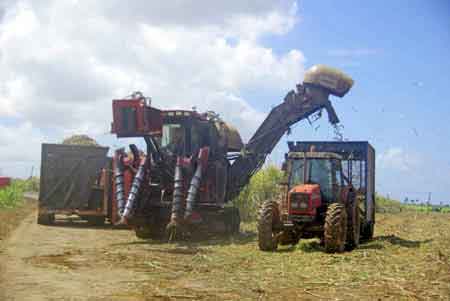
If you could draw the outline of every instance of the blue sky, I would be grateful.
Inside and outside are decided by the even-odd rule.
[[[377,192],[402,200],[406,197],[425,201],[431,191],[433,202],[450,202],[450,128],[447,124],[450,113],[450,105],[447,88],[450,84],[450,1],[291,1],[229,1],[225,2],[197,1],[172,2],[135,1],[131,4],[116,0],[106,2],[9,0],[0,4],[0,169],[4,174],[23,177],[29,175],[31,166],[38,168],[41,142],[58,142],[72,133],[85,133],[114,148],[127,143],[108,134],[111,117],[111,99],[129,95],[131,91],[140,90],[153,97],[155,105],[162,108],[191,108],[194,104],[201,110],[214,109],[242,131],[244,137],[248,138],[265,116],[301,78],[303,71],[315,64],[325,64],[341,69],[356,81],[350,93],[341,99],[333,98],[334,105],[344,127],[344,138],[351,140],[368,140],[377,149]],[[294,127],[291,136],[283,138],[269,158],[270,162],[279,164],[287,147],[286,140],[333,140],[333,130],[323,118],[312,127],[304,121]]]
[[[448,1],[378,1],[360,8],[354,3],[339,3],[339,7],[321,5],[332,9],[324,11],[333,17],[327,18],[326,27],[321,27],[320,35],[324,34],[324,40],[331,40],[327,47],[338,49],[347,44],[349,48],[373,50],[373,54],[359,57],[349,57],[346,62],[340,57],[324,57],[322,53],[316,50],[320,46],[312,41],[311,48],[305,45],[305,54],[321,53],[318,59],[342,66],[355,78],[356,82],[353,93],[342,102],[342,117],[349,139],[369,139],[381,155],[391,148],[401,149],[404,153],[396,159],[404,160],[403,167],[379,164],[378,175],[378,190],[401,199],[405,197],[425,199],[431,191],[433,202],[450,201],[450,159],[447,155],[450,151],[450,128],[447,121],[450,111],[449,93],[446,89],[450,83],[450,5]],[[353,105],[361,116],[349,109]],[[310,8],[318,12],[320,8]],[[310,34],[303,33],[306,39]],[[304,10],[308,10],[307,3]]]
[[[300,7],[301,20],[295,28],[285,36],[268,37],[264,42],[270,45],[278,52],[284,52],[294,47],[300,48],[306,59],[306,67],[319,63],[339,67],[354,78],[355,84],[350,93],[342,99],[335,99],[334,104],[344,126],[344,137],[351,140],[369,140],[375,147],[380,160],[377,172],[377,188],[379,192],[393,196],[402,200],[406,197],[424,200],[428,199],[428,192],[432,192],[432,202],[450,201],[450,127],[447,120],[450,115],[450,101],[447,89],[450,85],[450,1],[367,1],[363,4],[359,1],[303,1]],[[309,125],[297,126],[289,140],[326,139],[332,137],[330,128],[321,121],[319,131],[312,133]],[[255,101],[253,105],[260,106],[264,105]],[[268,99],[264,106],[272,102]],[[278,147],[278,157],[282,150]]]

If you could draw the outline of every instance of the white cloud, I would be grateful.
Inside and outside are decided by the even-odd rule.
[[[382,153],[377,156],[377,163],[380,168],[385,169],[395,170],[403,172],[407,172],[417,170],[421,162],[420,158],[417,154],[408,152],[403,149],[404,148],[398,147],[391,147]]]
[[[242,96],[242,91],[263,88],[281,94],[293,88],[302,77],[304,60],[302,52],[296,49],[280,55],[259,41],[263,35],[283,35],[293,28],[298,19],[296,3],[291,1],[175,1],[158,2],[154,1],[65,1],[47,0],[37,1],[25,0],[8,2],[0,7],[0,118],[12,118],[22,125],[3,126],[5,131],[32,124],[35,130],[27,133],[37,139],[43,139],[42,133],[51,132],[51,140],[61,140],[62,136],[77,132],[84,132],[93,136],[108,132],[111,120],[111,99],[123,97],[138,89],[153,98],[153,103],[160,108],[190,108],[195,105],[200,110],[215,110],[234,125],[245,130],[243,134],[247,139],[265,115],[251,106]]]
[[[26,122],[18,126],[4,126],[0,124],[0,169],[1,173],[12,176],[21,176],[29,174],[31,166],[36,167],[35,172],[37,172],[39,165],[41,144],[45,137],[40,130],[34,128],[30,122]]]

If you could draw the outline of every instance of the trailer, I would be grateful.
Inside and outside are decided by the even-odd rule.
[[[11,182],[11,178],[2,176],[0,176],[0,189],[9,186]]]
[[[107,218],[111,220],[112,211],[111,206],[111,178],[112,160],[107,157],[108,147],[76,145],[52,144],[42,144],[40,179],[40,189],[38,201],[38,223],[48,225],[55,221],[55,215],[77,215],[91,224],[96,225],[103,224]]]

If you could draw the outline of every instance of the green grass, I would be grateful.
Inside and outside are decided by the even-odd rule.
[[[24,192],[29,191],[37,191],[39,186],[39,179],[35,178],[32,178],[27,180],[16,179],[12,181],[11,185],[7,187],[0,189],[0,209],[5,208],[13,208],[18,206],[22,204],[23,200],[23,196]]]
[[[450,207],[443,207],[445,208],[441,208],[440,212],[443,213],[450,213]]]
[[[400,212],[404,209],[404,205],[399,202],[399,201],[387,198],[377,194],[376,197],[376,207],[377,211],[383,213],[383,212],[390,213],[395,213]]]
[[[277,167],[273,165],[269,165],[257,172],[251,179],[249,183],[233,201],[232,204],[240,209],[241,220],[246,221],[251,221],[255,220],[260,206],[266,200],[275,198],[280,192],[280,188],[278,185],[283,178],[283,172]]]
[[[378,212],[383,213],[397,213],[403,211],[423,212],[428,213],[426,212],[450,213],[450,207],[446,206],[435,206],[423,204],[404,204],[396,200],[391,199],[378,195],[376,197],[376,207]]]
[[[446,213],[450,213],[450,207],[446,206],[440,206],[422,205],[412,205],[408,204],[402,206],[407,210],[415,211],[420,212],[435,212]]]

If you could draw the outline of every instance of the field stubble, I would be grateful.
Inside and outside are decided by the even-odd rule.
[[[398,214],[378,214],[375,240],[362,244],[357,250],[340,254],[325,254],[317,240],[305,240],[295,247],[285,247],[274,253],[258,251],[254,223],[245,224],[243,233],[236,237],[174,244],[139,240],[129,231],[104,228],[85,229],[78,226],[49,227],[39,226],[30,221],[27,231],[32,238],[40,237],[39,244],[22,241],[16,243],[20,253],[10,247],[9,256],[15,252],[22,255],[15,276],[25,272],[31,280],[44,275],[45,286],[57,288],[52,290],[53,297],[77,295],[72,300],[125,300],[224,299],[228,300],[279,299],[285,300],[304,299],[356,300],[377,298],[397,300],[432,299],[450,299],[450,216],[446,214],[403,212]],[[39,293],[42,285],[36,282],[35,287],[28,287],[30,292]],[[85,287],[84,291],[76,288]],[[15,269],[9,265],[10,271]]]

